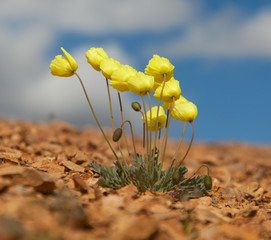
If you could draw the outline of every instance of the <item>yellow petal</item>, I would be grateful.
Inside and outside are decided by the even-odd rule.
[[[165,124],[167,117],[164,110],[160,105],[159,109],[158,122],[158,127],[156,128],[157,115],[158,107],[156,106],[151,108],[151,113],[150,110],[149,110],[146,115],[147,119],[148,129],[152,131],[153,132],[157,131],[163,128]],[[143,120],[143,117],[142,118]]]
[[[100,71],[100,64],[102,60],[107,59],[108,59],[108,55],[106,53],[103,48],[95,48],[93,47],[89,49],[85,54],[86,57],[88,62],[95,70]]]
[[[187,122],[191,122],[197,117],[198,111],[196,105],[191,102],[186,102],[184,103],[176,104],[173,109],[172,113],[172,117],[177,118],[175,119],[179,120]]]
[[[187,99],[182,96],[181,96],[176,100],[174,105],[177,105],[183,103],[189,102]],[[170,102],[164,102],[163,107],[164,109],[168,109],[169,105]]]
[[[173,98],[177,99],[180,97],[181,93],[181,89],[179,83],[179,81],[175,80],[173,76],[172,78],[165,83],[162,94],[161,99],[161,101],[166,102],[171,102]],[[161,93],[162,87],[162,83],[161,85],[157,87],[154,94],[154,98],[158,99],[159,100]]]
[[[63,77],[68,77],[73,75],[74,74],[68,61],[63,56],[59,55],[58,56],[57,55],[53,61],[52,59],[50,66],[52,76],[53,75]]]
[[[78,65],[74,58],[66,51],[65,50],[62,46],[61,49],[63,52],[71,67],[72,71],[76,71],[78,67]]]
[[[137,74],[137,71],[131,67],[127,65],[121,65],[118,69],[113,72],[111,76],[110,86],[111,86],[117,90],[122,92],[126,91],[130,91],[129,87],[128,86],[128,81],[129,79]]]
[[[111,58],[107,58],[109,59],[103,59],[100,64],[100,69],[102,70],[102,74],[108,79],[111,79],[111,76],[113,72],[117,70],[120,66],[120,63],[117,61]]]
[[[149,75],[154,76],[155,80],[155,81],[160,82],[160,83],[164,81],[164,74],[166,77],[166,81],[167,81],[173,77],[173,71],[174,67],[167,58],[161,57],[158,55],[153,55],[153,57],[149,62],[147,66],[146,65],[145,73]]]
[[[75,71],[77,70],[78,66],[76,62],[73,57],[62,48],[61,48],[65,56],[64,58],[62,55],[58,55],[52,60],[50,65],[51,73],[54,75],[62,77],[68,77],[74,75]]]
[[[152,92],[154,87],[154,78],[153,76],[149,76],[141,72],[138,72],[136,75],[128,79],[128,88],[133,92],[138,95],[142,95],[143,96],[147,94]]]

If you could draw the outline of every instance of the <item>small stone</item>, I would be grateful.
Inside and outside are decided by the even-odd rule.
[[[54,190],[55,186],[55,182],[50,175],[33,169],[25,169],[22,175],[22,178],[21,182],[26,185],[32,186],[34,187],[36,191],[47,194],[52,192]]]
[[[85,169],[79,165],[76,164],[70,161],[62,161],[62,165],[63,165],[70,170],[77,172],[79,172],[83,173]]]
[[[252,207],[250,206],[246,208],[242,211],[242,216],[247,217],[254,217],[256,215],[259,208],[258,206],[254,206]]]
[[[73,174],[73,179],[75,183],[75,188],[82,192],[87,192],[87,188],[88,189],[85,181],[81,178],[79,174],[75,174],[74,176]]]
[[[72,146],[68,146],[64,147],[64,151],[67,157],[70,158],[75,156],[78,151],[78,148],[76,146],[70,145]]]
[[[90,161],[90,159],[88,155],[84,152],[82,151],[78,151],[75,156],[75,158],[74,156],[75,162],[76,164],[80,164],[86,162],[86,161]]]
[[[1,168],[0,171],[0,176],[16,175],[21,174],[22,174],[22,173],[24,170],[24,168],[19,166],[9,166],[7,167]]]
[[[5,190],[11,183],[12,182],[8,179],[2,178],[1,176],[0,181],[0,192]]]
[[[116,228],[116,232],[112,233],[112,238],[110,239],[117,240],[138,240],[151,239],[151,235],[152,236],[156,233],[157,229],[157,223],[154,219],[147,216],[142,215],[140,216],[136,216],[121,220],[120,222],[116,222],[115,224],[117,224]]]
[[[3,161],[7,161],[18,164],[19,162],[19,160],[22,155],[22,153],[18,150],[10,148],[4,147],[0,147],[0,159],[5,160]]]

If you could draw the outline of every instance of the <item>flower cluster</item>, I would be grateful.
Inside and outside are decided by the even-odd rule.
[[[173,71],[174,67],[168,59],[156,55],[155,54],[146,67],[145,72],[138,72],[130,66],[126,65],[122,65],[117,61],[108,57],[107,53],[101,48],[90,48],[85,55],[89,64],[97,71],[102,71],[102,73],[106,78],[111,80],[109,84],[115,89],[121,92],[128,92],[130,91],[140,96],[144,96],[150,94],[154,91],[154,98],[164,102],[163,107],[165,110],[169,110],[169,105],[174,102],[174,107],[172,110],[172,117],[185,122],[192,122],[197,116],[198,111],[196,105],[181,96],[181,90],[179,82],[173,76]],[[55,57],[50,66],[51,71],[53,75],[64,77],[73,76],[78,67],[78,65],[71,55],[61,48],[65,56],[65,57],[59,55]],[[165,113],[162,109],[158,119],[161,118],[161,122],[165,122],[166,117]],[[150,121],[150,113],[148,112],[147,117],[149,123]],[[157,107],[150,111],[157,112]],[[165,127],[162,123],[158,129]],[[155,114],[152,114],[153,119],[155,123]],[[156,131],[155,127],[151,127],[152,131]]]
[[[81,79],[77,73],[77,64],[73,57],[62,48],[65,57],[58,55],[51,63],[50,68],[53,75],[64,77],[76,75],[79,79],[94,117],[108,144],[117,159],[117,166],[123,174],[125,183],[130,182],[134,183],[139,189],[144,190],[149,189],[153,190],[157,186],[161,187],[156,189],[163,189],[168,182],[170,177],[181,180],[182,178],[181,169],[183,161],[190,149],[194,135],[194,130],[193,121],[197,117],[198,111],[196,105],[185,98],[181,94],[180,82],[174,78],[174,67],[167,58],[161,57],[157,55],[153,55],[145,69],[144,73],[136,70],[132,67],[128,65],[124,65],[112,58],[109,58],[106,52],[101,48],[95,48],[91,47],[85,54],[88,63],[97,71],[101,71],[106,80],[107,85],[113,135],[113,139],[117,144],[122,135],[122,130],[125,131],[124,124],[129,123],[133,137],[132,125],[129,120],[124,120],[121,100],[120,95],[123,92],[132,92],[140,96],[142,101],[143,107],[137,102],[132,102],[132,108],[142,114],[143,132],[143,149],[140,155],[138,153],[134,143],[134,154],[130,161],[142,162],[146,169],[147,173],[157,179],[148,185],[151,187],[144,188],[132,177],[126,160],[123,153],[122,155],[123,161],[120,160],[110,142],[107,138],[96,116]],[[170,168],[164,173],[162,169],[167,141],[169,125],[171,117],[184,122],[183,134],[174,157]],[[122,119],[122,123],[120,127],[116,129],[114,125],[111,99],[110,94],[110,86],[116,90],[118,94]],[[174,165],[179,148],[185,131],[186,123],[191,123],[192,129],[192,135],[190,143],[185,155],[180,162]],[[154,98],[158,100],[158,104],[153,107],[150,95],[153,93]],[[147,111],[145,97],[147,97],[149,110]],[[160,137],[163,129],[163,139],[161,144]],[[136,157],[141,155],[141,160]],[[159,150],[158,145],[161,145]],[[128,149],[130,157],[131,155]]]

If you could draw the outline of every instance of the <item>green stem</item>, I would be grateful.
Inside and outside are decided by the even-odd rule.
[[[107,90],[109,103],[110,109],[110,116],[113,133],[115,130],[113,118],[113,115],[112,104],[110,92],[108,80],[109,79],[105,78],[106,80]]]
[[[109,86],[108,80],[109,79],[105,78],[106,80],[107,90],[109,103],[110,111],[110,116],[113,133],[115,130],[113,118],[113,115],[112,104],[110,91]],[[128,166],[127,163],[127,162],[121,149],[119,142],[117,142],[117,145],[118,147],[124,162],[125,162],[126,166]]]
[[[130,128],[132,137],[132,141],[134,149],[134,156],[136,156],[137,152],[136,153],[135,140],[133,130],[133,128],[131,122],[132,121],[126,120],[122,123],[121,128],[124,128],[124,125],[127,121],[129,124]]]
[[[191,148],[193,142],[194,136],[194,127],[193,122],[191,122],[192,130],[192,136],[190,141],[189,146],[184,156],[179,164],[180,167],[183,163]]]
[[[147,114],[145,102],[143,97],[141,94],[141,98],[143,106],[145,118],[146,134],[146,143],[147,147],[146,156],[148,164],[148,171],[150,171],[150,168],[149,155],[150,157],[149,152],[149,132],[151,132],[151,130],[149,128],[147,120]],[[151,125],[150,126],[151,128]]]
[[[75,74],[79,80],[84,92],[86,98],[92,113],[95,120],[107,143],[114,155],[117,161],[122,168],[122,169],[125,174],[127,178],[128,176],[128,175],[123,167],[123,166],[119,160],[118,155],[117,157],[116,153],[113,148],[105,134],[105,133],[102,127],[99,122],[94,110],[90,101],[87,93],[83,83],[79,75],[75,72]]]
[[[169,126],[172,114],[172,111],[174,107],[175,103],[175,99],[174,97],[171,104],[170,102],[168,113],[167,112],[168,116],[167,119],[166,126],[162,142],[161,150],[162,148],[162,155],[161,153],[162,157],[161,164],[159,173],[158,182],[160,179],[161,174],[164,161],[166,149],[168,137],[168,134]],[[160,156],[159,157],[160,159]]]
[[[173,176],[176,172],[178,168],[179,170],[179,168],[183,163],[191,148],[193,142],[194,136],[194,127],[193,122],[191,122],[192,130],[192,136],[187,150],[181,161],[175,166],[177,166],[175,170]]]
[[[152,174],[154,169],[154,165],[155,149],[153,154],[152,152],[152,132],[150,128],[149,135],[149,148],[150,164],[150,171]],[[152,126],[152,113],[151,109],[152,107],[151,102],[150,95],[151,94],[147,93],[149,105],[150,115],[150,126]]]
[[[150,117],[150,126],[152,126],[152,118],[151,103],[150,95],[151,94],[147,93],[149,103]],[[149,150],[151,154],[152,146],[152,133],[150,129],[150,140],[149,138],[150,144],[150,150]]]
[[[140,110],[141,115],[142,113],[143,123],[143,148],[142,155],[142,159],[144,159],[145,149],[145,141],[146,135],[145,137],[146,127],[146,121],[144,113]]]
[[[121,121],[122,123],[124,122],[123,111],[121,98],[119,90],[118,92],[118,96],[120,107],[121,117]],[[131,155],[129,149],[129,147],[126,134],[125,128],[123,128],[124,137],[128,153],[128,154],[130,158],[130,162],[131,160]],[[127,163],[125,159],[126,164],[127,166]]]
[[[166,74],[164,74],[164,79],[163,84],[161,90],[161,92],[158,103],[157,116],[155,126],[156,132],[155,130],[154,145],[154,149],[156,149],[157,134],[158,130],[157,132],[158,125],[159,109],[160,108],[161,100],[162,96],[166,81]]]
[[[182,141],[183,140],[186,127],[186,123],[185,121],[183,130],[180,141],[179,142],[176,150],[173,157],[172,162],[175,162],[176,158],[180,148]]]
[[[183,162],[187,155],[188,154],[193,142],[194,136],[194,129],[193,122],[191,122],[192,130],[192,135],[189,146],[184,156],[179,164],[177,164],[175,169],[172,175],[173,177],[175,174],[177,170],[178,172],[178,170]],[[173,160],[172,163],[170,167],[170,169],[168,169],[167,175],[165,177],[163,182],[161,186],[163,186],[163,184],[167,182],[170,171],[173,165]]]

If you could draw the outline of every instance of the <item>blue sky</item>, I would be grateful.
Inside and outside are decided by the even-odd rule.
[[[1,63],[0,116],[8,118],[23,119],[38,121],[47,121],[49,113],[54,113],[57,118],[79,126],[95,123],[90,117],[86,102],[76,78],[59,78],[51,76],[48,67],[55,55],[61,54],[60,47],[63,47],[72,54],[79,64],[78,72],[86,83],[91,99],[99,117],[104,125],[110,125],[109,116],[105,112],[108,107],[104,79],[87,64],[84,54],[91,47],[103,47],[109,55],[124,64],[129,64],[142,72],[154,53],[169,58],[175,67],[174,76],[180,83],[183,95],[198,106],[199,114],[195,121],[196,141],[239,141],[255,143],[270,143],[271,101],[271,2],[266,0],[256,1],[248,0],[244,1],[156,0],[117,0],[113,1],[105,0],[50,0],[46,1],[26,0],[2,1],[0,13],[0,49],[2,53]],[[140,127],[138,115],[129,110],[130,102],[137,97],[132,94],[122,94],[127,118],[134,119],[136,127]],[[171,137],[178,137],[182,129],[182,124],[174,120],[170,130]],[[117,116],[118,106],[114,105],[114,110]],[[119,123],[119,116],[114,117]]]

